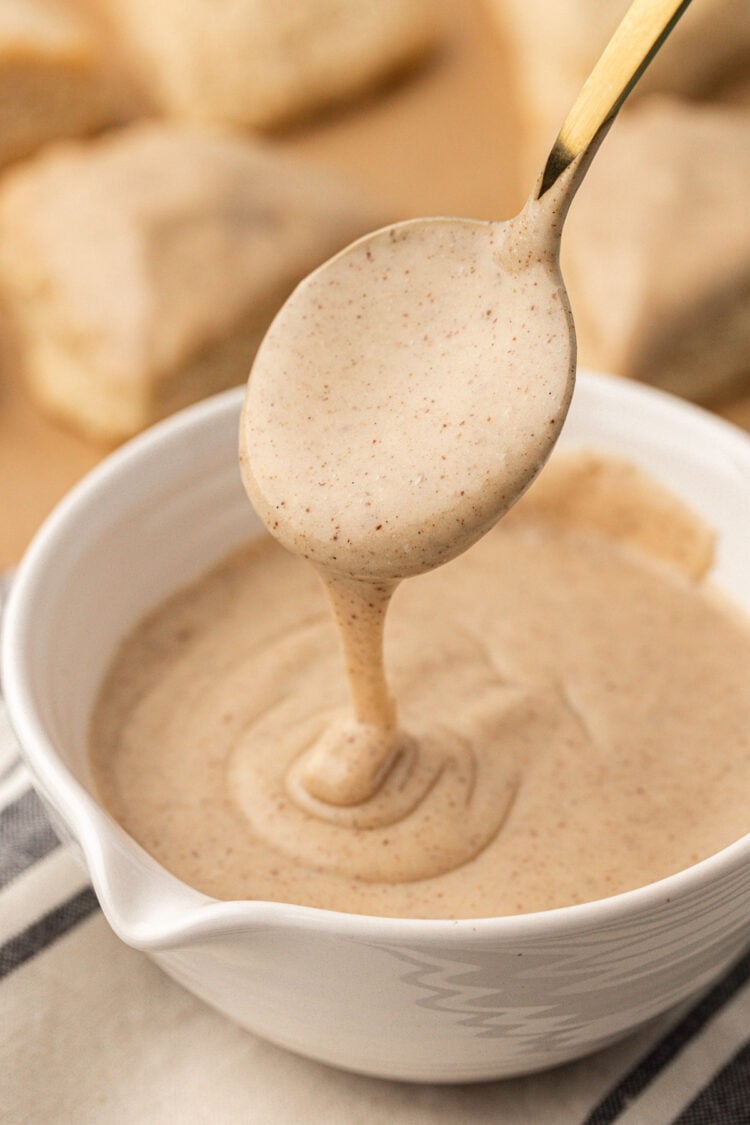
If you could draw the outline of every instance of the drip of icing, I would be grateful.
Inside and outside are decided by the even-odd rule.
[[[399,580],[432,569],[467,549],[518,499],[546,461],[564,420],[572,389],[574,362],[572,323],[558,268],[559,229],[570,188],[570,176],[540,202],[533,199],[517,219],[505,224],[440,219],[399,224],[356,243],[300,285],[275,320],[259,352],[250,379],[241,423],[240,456],[244,484],[263,521],[284,546],[314,563],[325,583],[338,627],[353,707],[351,720],[327,730],[306,755],[295,776],[296,793],[307,790],[314,816],[323,804],[346,807],[368,801],[380,790],[411,735],[399,729],[395,702],[388,687],[382,653],[385,614]]]

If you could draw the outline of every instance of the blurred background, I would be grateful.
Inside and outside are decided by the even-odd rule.
[[[629,3],[623,0],[182,0],[0,0],[0,568],[14,564],[45,515],[71,485],[119,442],[185,403],[244,380],[266,325],[299,278],[358,234],[389,221],[432,213],[504,219],[519,211],[583,80]],[[696,0],[618,120],[574,204],[564,240],[563,263],[577,325],[581,363],[658,385],[699,402],[750,428],[750,4],[745,0]]]

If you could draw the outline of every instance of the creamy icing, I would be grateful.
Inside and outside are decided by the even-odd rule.
[[[395,702],[388,688],[382,654],[383,627],[390,598],[399,580],[434,568],[469,548],[517,500],[547,459],[564,420],[572,391],[575,349],[570,313],[558,268],[559,232],[574,178],[573,172],[541,202],[534,200],[510,223],[439,219],[400,223],[357,242],[302,283],[276,318],[258,354],[248,386],[240,433],[240,457],[244,483],[257,511],[276,539],[316,565],[327,587],[340,635],[352,701],[352,716],[325,732],[295,772],[295,791],[330,805],[347,807],[385,796],[384,781],[402,757],[427,754],[398,726]],[[452,752],[452,735],[436,756],[444,762]]]
[[[750,628],[697,582],[711,557],[711,532],[636,471],[606,458],[556,455],[537,483],[504,520],[461,558],[397,589],[385,651],[407,734],[397,761],[370,799],[344,806],[310,790],[305,751],[338,725],[353,729],[333,622],[313,570],[267,539],[233,556],[194,587],[173,597],[126,641],[104,684],[91,733],[94,772],[106,805],[138,841],[185,881],[220,898],[262,898],[391,916],[468,917],[536,910],[597,898],[649,882],[712,853],[748,830],[745,794],[750,786],[750,698],[746,689]],[[619,539],[607,522],[616,503]]]

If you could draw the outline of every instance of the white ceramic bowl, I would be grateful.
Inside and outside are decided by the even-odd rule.
[[[452,922],[381,919],[264,902],[217,902],[184,886],[144,853],[96,804],[86,757],[87,725],[100,678],[121,636],[152,606],[260,528],[241,489],[237,467],[236,436],[241,390],[204,402],[161,424],[111,456],[65,499],[39,533],[19,570],[6,615],[2,678],[12,721],[32,772],[62,834],[75,843],[88,869],[106,917],[122,940],[151,954],[171,975],[228,1016],[263,1036],[298,1052],[354,1070],[392,1078],[446,1082],[487,1079],[544,1068],[601,1047],[682,1000],[714,977],[744,946],[750,903],[750,836],[678,875],[607,900],[525,916]],[[712,523],[719,535],[715,580],[750,611],[750,442],[744,434],[673,398],[611,378],[582,373],[562,441],[608,448],[625,454],[677,492]]]

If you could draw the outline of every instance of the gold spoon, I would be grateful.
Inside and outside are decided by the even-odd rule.
[[[423,219],[389,226],[356,242],[301,283],[278,314],[260,348],[248,384],[240,431],[240,466],[249,497],[274,537],[318,567],[328,586],[341,630],[357,721],[393,729],[396,715],[382,668],[382,626],[389,597],[399,579],[428,570],[462,552],[490,528],[533,480],[554,447],[569,405],[575,378],[575,332],[559,266],[559,244],[565,214],[590,160],[622,103],[690,0],[635,0],[582,90],[562,128],[534,192],[519,216],[503,223],[455,219]],[[367,766],[374,778],[382,773],[379,755]]]
[[[536,198],[541,198],[575,159],[587,151],[603,130],[607,128],[647,67],[688,6],[691,0],[634,0],[585,83],[566,118],[550,153],[540,180]]]
[[[589,77],[561,129],[534,193],[518,217],[502,223],[457,219],[421,219],[393,225],[357,241],[308,277],[284,304],[260,349],[249,382],[240,440],[243,477],[253,503],[269,528],[286,546],[326,568],[363,577],[397,579],[421,571],[460,552],[482,535],[534,478],[554,445],[567,411],[575,374],[575,334],[558,262],[563,219],[588,164],[620,106],[685,9],[690,0],[635,0]],[[497,310],[523,275],[537,313],[556,301],[544,330],[555,341],[524,375],[506,347],[499,356],[498,327],[489,316],[484,324],[472,325],[473,346],[464,348],[460,332],[446,349],[434,326],[441,314],[446,324],[467,267],[492,244],[485,287],[466,285],[467,298]],[[400,438],[396,390],[410,368],[420,365],[437,404],[433,417],[444,421],[450,409],[442,400],[455,391],[456,379],[469,368],[469,353],[479,355],[462,406],[477,396],[477,410],[493,420],[478,437],[478,465],[458,489],[440,481],[441,437],[430,432],[431,417],[411,418],[409,448]],[[411,335],[416,319],[403,316],[418,301],[424,277],[398,274],[405,252],[432,254],[429,289],[433,310],[418,356]],[[504,426],[505,394],[518,394],[518,379],[525,380],[540,409],[522,424],[512,410]],[[347,443],[348,409],[359,425],[365,416],[373,434],[373,447],[353,453]],[[377,559],[369,548],[374,526],[382,532]],[[360,491],[377,476],[368,507]],[[414,480],[410,504],[404,504],[404,481]],[[446,506],[459,516],[453,525],[445,525]],[[516,344],[534,351],[530,333]]]

